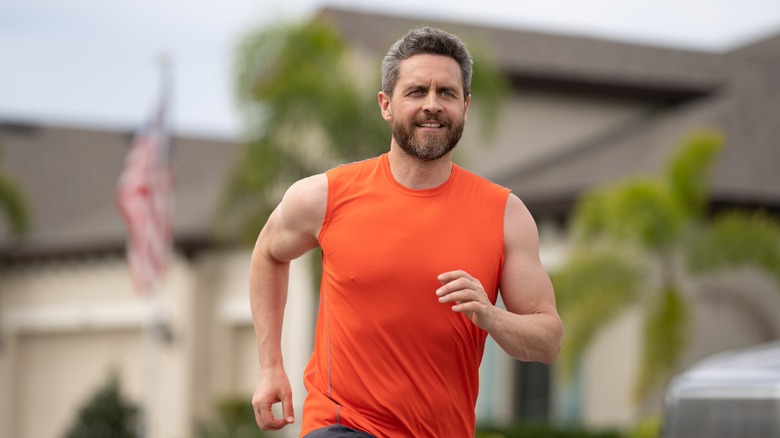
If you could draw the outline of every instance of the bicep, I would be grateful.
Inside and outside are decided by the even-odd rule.
[[[504,229],[505,261],[500,284],[501,297],[508,311],[518,314],[555,314],[555,299],[551,281],[539,257],[539,240],[537,227],[530,213],[522,202],[514,195],[509,195],[505,212]]]
[[[325,215],[327,200],[327,179],[325,175],[321,174],[298,181],[290,187],[280,203],[270,216],[259,236],[255,248],[255,253],[279,262],[288,262],[301,256],[318,245],[317,237]]]

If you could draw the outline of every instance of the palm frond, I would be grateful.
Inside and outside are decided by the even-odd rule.
[[[603,188],[586,195],[576,207],[574,218],[574,228],[578,236],[586,241],[605,237],[618,242],[633,242],[654,250],[665,248],[676,242],[681,234],[683,225],[683,215],[665,183],[661,180],[636,178]]]
[[[604,247],[580,252],[570,258],[564,267],[552,276],[560,313],[566,327],[559,362],[564,375],[568,376],[573,370],[576,360],[599,331],[636,300],[639,295],[645,277],[645,273],[640,263],[634,256],[613,248]]]
[[[716,132],[703,130],[692,133],[684,139],[680,147],[667,166],[666,175],[672,194],[677,200],[687,217],[698,218],[703,214],[708,195],[710,178],[713,163],[722,148],[723,140],[722,135]]]
[[[688,255],[688,266],[693,273],[701,274],[718,270],[747,266],[757,267],[770,273],[780,286],[780,221],[765,213],[757,212],[751,213],[736,211],[731,211],[718,215],[709,226],[695,235],[690,244]]]
[[[25,234],[29,229],[30,218],[29,207],[22,194],[22,192],[17,183],[6,175],[0,172],[0,209],[5,211],[8,220],[10,231],[17,236]]]
[[[671,375],[680,359],[688,343],[688,325],[690,317],[690,312],[686,301],[676,285],[667,285],[647,313],[644,327],[640,367],[634,390],[634,399],[638,401],[644,399],[667,378]]]

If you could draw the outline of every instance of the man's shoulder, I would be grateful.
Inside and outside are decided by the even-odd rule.
[[[332,168],[325,172],[330,188],[336,190],[341,190],[342,188],[353,187],[360,184],[370,184],[373,180],[372,175],[376,176],[378,171],[381,171],[382,165],[382,156],[380,156],[340,165]]]
[[[328,176],[340,174],[358,173],[364,170],[373,168],[379,165],[383,155],[380,156],[338,165],[325,172]]]
[[[498,196],[507,196],[512,190],[499,184],[498,184],[487,178],[472,171],[459,166],[458,167],[459,177],[468,183],[477,186],[479,189],[494,193]]]
[[[324,214],[324,209],[327,201],[328,185],[328,180],[325,174],[321,173],[301,179],[290,186],[285,195],[282,203],[294,211],[298,214],[313,216]]]

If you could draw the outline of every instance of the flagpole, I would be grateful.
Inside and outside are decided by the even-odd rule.
[[[152,436],[151,431],[151,418],[152,408],[154,404],[156,379],[156,371],[155,367],[157,359],[155,328],[156,310],[156,303],[157,287],[153,286],[144,292],[147,310],[148,313],[144,323],[142,334],[142,396],[141,405],[138,414],[138,434],[139,438],[148,438]]]
[[[146,290],[141,291],[144,296],[148,313],[144,324],[142,338],[142,384],[143,390],[141,407],[138,414],[138,438],[150,438],[155,436],[152,419],[157,395],[157,385],[159,353],[159,346],[164,328],[163,305],[159,291],[161,277],[150,272],[147,278],[151,279],[146,285]],[[166,133],[170,132],[167,125],[170,115],[168,107],[170,95],[170,59],[167,53],[160,53],[157,58],[157,66],[159,70],[159,96],[160,100],[157,110],[166,114],[158,121],[161,125],[160,131]],[[152,228],[148,222],[146,228],[147,240],[152,241]],[[166,134],[161,141],[168,141]],[[160,118],[160,113],[155,116]],[[150,265],[144,268],[150,269]]]

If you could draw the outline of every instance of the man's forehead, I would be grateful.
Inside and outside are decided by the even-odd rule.
[[[451,57],[442,55],[420,54],[408,58],[401,61],[399,67],[399,80],[403,82],[412,81],[425,80],[430,79],[432,74],[435,74],[438,80],[450,80],[459,84],[462,82],[461,73],[459,65],[455,59]]]

